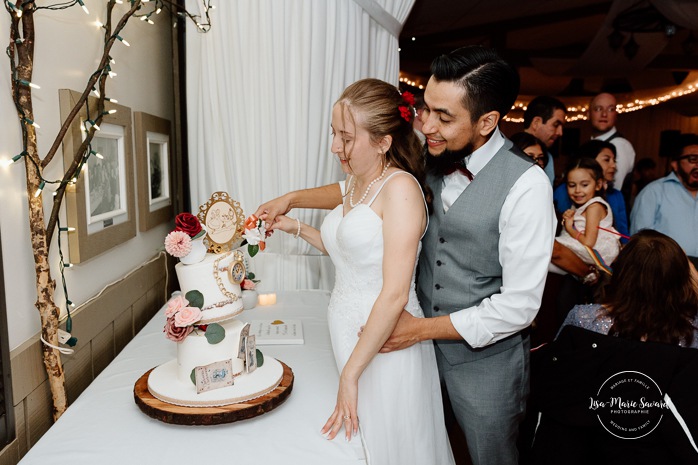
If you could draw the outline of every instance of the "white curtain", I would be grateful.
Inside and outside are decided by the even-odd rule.
[[[341,169],[329,150],[331,106],[348,84],[365,77],[373,77],[397,84],[399,72],[398,34],[415,0],[223,0],[211,12],[211,31],[202,35],[188,23],[186,42],[189,171],[192,209],[203,203],[216,191],[226,191],[241,204],[246,216],[254,212],[261,203],[293,190],[330,184],[343,178]],[[331,261],[301,240],[282,233],[277,233],[269,239],[267,250],[250,260],[250,268],[262,279],[260,290],[331,288],[334,277]],[[319,228],[326,212],[295,209],[290,215]],[[187,0],[187,6],[192,12],[200,8],[195,0]]]

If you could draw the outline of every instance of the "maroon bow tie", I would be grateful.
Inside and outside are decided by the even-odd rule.
[[[444,168],[443,174],[445,176],[453,173],[456,171],[458,171],[465,175],[470,181],[473,181],[474,176],[462,163],[456,162]]]

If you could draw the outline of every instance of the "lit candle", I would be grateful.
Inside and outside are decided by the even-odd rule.
[[[276,304],[276,294],[274,293],[271,293],[267,294],[260,294],[258,300],[259,305],[263,306]]]

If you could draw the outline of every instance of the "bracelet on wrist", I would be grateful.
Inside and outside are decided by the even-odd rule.
[[[293,235],[294,238],[298,238],[300,236],[301,230],[301,223],[299,219],[297,218],[296,217],[297,227],[297,232],[294,234]]]

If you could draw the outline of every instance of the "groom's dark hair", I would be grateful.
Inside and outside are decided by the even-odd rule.
[[[491,111],[497,111],[502,119],[514,104],[520,88],[520,80],[519,75],[515,68],[501,58],[494,50],[481,46],[470,46],[457,49],[447,54],[437,57],[431,64],[432,77],[437,81],[453,81],[465,89],[462,105],[470,112],[472,122],[476,121],[484,114]]]

